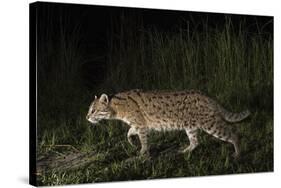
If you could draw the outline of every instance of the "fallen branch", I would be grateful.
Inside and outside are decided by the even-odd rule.
[[[56,147],[69,147],[77,152],[79,152],[79,150],[73,146],[68,144],[62,144],[58,145],[43,145],[43,147],[51,147],[49,148]]]
[[[39,175],[52,171],[61,171],[77,169],[86,166],[95,162],[110,162],[111,160],[115,160],[113,155],[115,148],[110,149],[106,152],[102,153],[95,151],[88,152],[84,151],[80,151],[71,145],[46,145],[43,147],[67,147],[72,149],[73,151],[62,152],[54,151],[50,151],[42,157],[38,158],[37,163],[37,170],[36,174]],[[176,152],[177,144],[172,144],[168,147],[162,148],[159,152],[159,148],[154,148],[149,157],[143,156],[138,156],[138,155],[127,158],[123,160],[121,159],[120,163],[124,163],[129,166],[136,161],[141,160],[142,163],[151,162],[155,160],[160,157],[172,155],[179,155],[177,151]]]

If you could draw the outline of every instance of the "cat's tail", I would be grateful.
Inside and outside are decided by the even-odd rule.
[[[234,113],[227,110],[222,107],[221,106],[219,110],[221,115],[226,121],[227,121],[231,123],[233,123],[238,122],[243,120],[249,116],[251,114],[249,110],[246,110],[242,112],[238,113]]]

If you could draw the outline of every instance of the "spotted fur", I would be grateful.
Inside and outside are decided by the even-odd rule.
[[[147,137],[150,130],[164,131],[175,130],[185,130],[191,144],[180,152],[190,152],[198,146],[198,130],[200,129],[213,136],[219,139],[233,144],[235,151],[234,156],[238,157],[240,152],[238,138],[231,128],[230,123],[241,121],[250,115],[249,110],[239,113],[230,112],[225,109],[214,100],[198,91],[179,91],[175,92],[163,91],[149,91],[145,92],[141,90],[131,90],[111,96],[103,94],[98,98],[96,95],[94,100],[90,106],[86,119],[92,123],[97,123],[103,119],[115,119],[123,121],[130,126],[127,136],[129,143],[133,146],[132,137],[134,135],[138,135],[142,146],[140,153],[143,154],[149,152]]]

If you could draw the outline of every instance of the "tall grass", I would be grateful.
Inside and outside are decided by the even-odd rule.
[[[61,138],[71,137],[80,126],[78,122],[80,121],[82,114],[84,119],[85,109],[85,101],[87,101],[87,91],[84,86],[81,77],[81,68],[84,61],[83,52],[81,46],[82,36],[81,26],[79,22],[73,22],[73,17],[69,14],[69,10],[65,8],[60,8],[48,3],[47,5],[39,9],[38,18],[38,42],[37,55],[38,59],[37,64],[38,86],[38,130],[39,142],[45,143],[45,138],[51,138],[49,140],[53,140],[57,141]],[[58,136],[60,134],[63,136]]]
[[[254,96],[259,95],[261,102],[265,105],[272,96],[273,81],[272,36],[268,35],[262,31],[259,33],[250,33],[245,25],[241,25],[239,29],[234,28],[230,17],[226,17],[224,26],[222,29],[202,27],[206,29],[198,31],[189,29],[194,27],[187,22],[185,27],[182,27],[175,31],[169,33],[159,31],[154,28],[150,29],[146,29],[141,26],[135,27],[130,27],[127,22],[115,29],[118,35],[113,35],[109,44],[110,50],[108,57],[110,68],[107,79],[107,88],[118,91],[131,88],[179,90],[192,88],[202,90],[209,94],[217,97],[227,103],[234,105],[240,104],[249,105]],[[266,93],[261,92],[264,88],[268,89]],[[208,23],[202,22],[203,27]]]

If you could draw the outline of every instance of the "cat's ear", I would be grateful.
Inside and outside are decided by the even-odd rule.
[[[97,98],[96,94],[94,100],[98,99]]]
[[[102,94],[99,100],[102,104],[103,103],[108,104],[109,100],[108,101],[108,96],[106,94]]]

